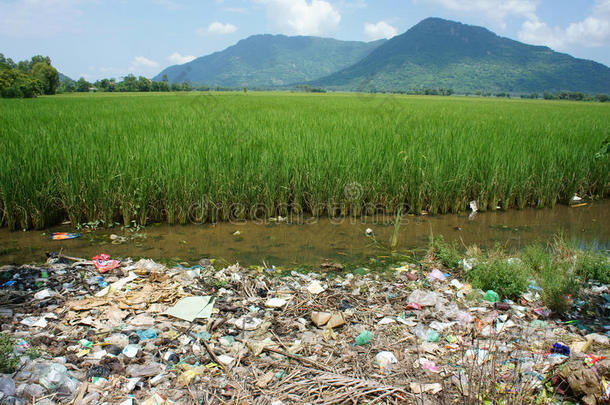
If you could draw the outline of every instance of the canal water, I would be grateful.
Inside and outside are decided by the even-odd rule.
[[[229,263],[238,262],[243,265],[314,266],[326,261],[358,264],[389,252],[383,245],[388,245],[394,230],[393,217],[356,219],[304,219],[281,222],[254,223],[250,222],[176,226],[161,225],[129,230],[118,228],[81,231],[81,238],[63,241],[51,241],[50,232],[64,231],[71,232],[76,231],[69,225],[63,225],[44,231],[10,232],[6,229],[0,229],[0,264],[18,264],[44,262],[45,252],[60,251],[69,256],[90,258],[102,252],[118,258],[137,257],[193,263],[204,257],[213,258]],[[500,244],[508,248],[517,248],[535,242],[547,242],[560,233],[565,239],[606,252],[610,247],[610,199],[575,208],[560,205],[552,209],[531,209],[478,213],[474,215],[406,216],[402,218],[396,250],[416,255],[425,252],[431,234],[468,246],[474,244],[484,247]],[[372,229],[376,242],[366,235],[367,228]]]

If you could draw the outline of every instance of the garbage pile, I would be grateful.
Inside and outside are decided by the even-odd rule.
[[[482,402],[558,403],[564,399],[587,404],[603,403],[610,394],[609,334],[601,329],[595,334],[555,318],[541,303],[539,292],[533,289],[517,302],[502,299],[493,291],[478,291],[435,266],[402,264],[385,273],[371,273],[362,268],[353,272],[339,271],[343,266],[326,264],[320,271],[309,273],[258,268],[246,269],[236,265],[218,269],[206,258],[193,267],[168,267],[150,260],[117,262],[104,255],[91,262],[52,258],[43,266],[0,267],[0,314],[3,335],[11,337],[10,353],[0,354],[1,362],[15,361],[15,368],[0,377],[0,404],[136,404],[239,403],[258,404],[421,403]],[[598,296],[609,295],[608,286],[598,286],[589,292]]]

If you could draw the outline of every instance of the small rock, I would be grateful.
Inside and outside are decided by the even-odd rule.
[[[315,311],[311,313],[311,319],[314,324],[318,327],[321,327],[328,323],[328,322],[331,318],[332,314],[327,312],[317,312]]]
[[[326,325],[326,327],[332,329],[345,325],[346,322],[342,313],[333,313],[331,317]]]

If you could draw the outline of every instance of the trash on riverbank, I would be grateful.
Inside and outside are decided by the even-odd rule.
[[[66,240],[79,238],[83,235],[79,233],[78,233],[56,232],[50,234],[51,240]]]
[[[0,288],[2,333],[14,342],[0,355],[12,369],[0,378],[1,399],[21,404],[44,396],[43,403],[138,403],[142,404],[203,403],[269,403],[341,403],[345,401],[391,403],[439,402],[441,396],[447,402],[480,401],[521,399],[525,404],[553,396],[594,404],[608,394],[610,343],[602,323],[595,331],[555,318],[535,294],[508,302],[493,291],[475,290],[441,267],[404,264],[387,273],[349,272],[335,274],[287,272],[281,278],[235,265],[220,269],[208,263],[191,267],[168,267],[150,260],[126,261],[101,276],[93,264],[69,263],[52,257],[44,266],[0,267],[1,279],[15,281]],[[598,284],[587,291],[602,301],[610,288]]]

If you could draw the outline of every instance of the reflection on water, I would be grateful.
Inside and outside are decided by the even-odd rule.
[[[0,264],[42,262],[45,258],[45,251],[62,251],[68,255],[89,258],[104,251],[114,257],[148,257],[158,260],[169,259],[194,262],[203,257],[220,258],[230,263],[238,261],[243,265],[257,265],[265,262],[269,265],[316,265],[327,259],[347,263],[362,263],[370,257],[382,253],[365,234],[366,228],[371,228],[380,242],[388,243],[394,228],[390,219],[383,224],[371,224],[371,218],[355,219],[307,221],[303,224],[277,223],[262,224],[256,223],[174,226],[151,226],[134,233],[117,228],[86,233],[79,239],[64,241],[51,241],[48,233],[54,231],[72,231],[70,227],[56,227],[48,231],[10,232],[6,229],[0,229]],[[447,240],[457,240],[469,245],[491,246],[498,243],[504,246],[517,248],[535,241],[547,241],[560,232],[567,238],[581,245],[606,251],[610,248],[610,220],[608,216],[610,201],[606,200],[577,208],[562,206],[551,209],[477,213],[471,220],[466,214],[431,217],[403,216],[397,250],[420,251],[426,248],[430,234],[441,235]],[[112,244],[110,234],[128,236],[128,243]]]

